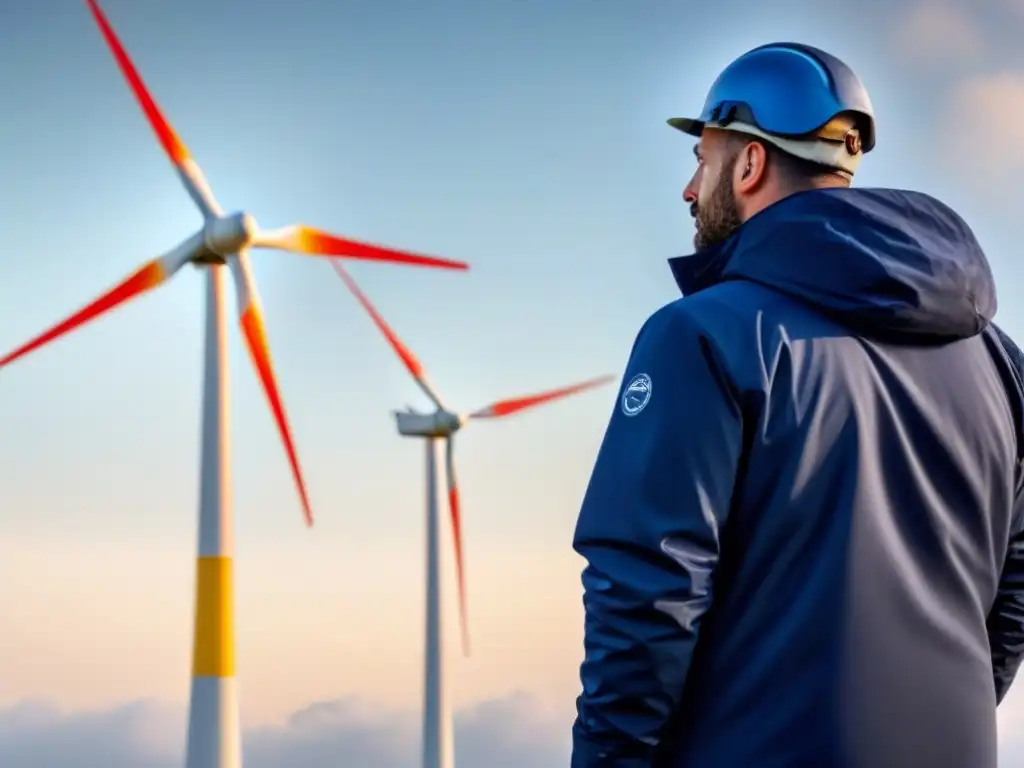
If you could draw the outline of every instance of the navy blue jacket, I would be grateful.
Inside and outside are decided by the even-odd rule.
[[[684,296],[653,313],[638,335],[578,519],[574,547],[584,558],[585,653],[574,730],[573,768],[996,768],[996,710],[1024,654],[1024,398],[1022,353],[990,322],[997,305],[988,262],[969,228],[952,210],[926,195],[902,191],[843,189],[804,192],[785,199],[751,218],[724,246],[670,263]]]

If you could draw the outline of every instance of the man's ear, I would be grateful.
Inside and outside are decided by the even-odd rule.
[[[767,151],[761,142],[753,141],[746,144],[742,150],[738,153],[734,170],[734,188],[739,195],[747,195],[757,190],[767,179]]]

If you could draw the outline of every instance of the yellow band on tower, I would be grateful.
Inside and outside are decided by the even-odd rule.
[[[199,557],[197,562],[196,607],[193,652],[193,677],[233,677],[235,673],[235,649],[233,611],[233,575],[231,557]]]

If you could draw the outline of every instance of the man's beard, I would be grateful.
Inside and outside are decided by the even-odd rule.
[[[691,208],[696,230],[693,242],[696,250],[700,251],[719,245],[729,238],[743,223],[736,202],[733,190],[731,173],[724,171],[711,193],[710,198],[702,205],[693,204]],[[727,170],[732,164],[724,164]]]

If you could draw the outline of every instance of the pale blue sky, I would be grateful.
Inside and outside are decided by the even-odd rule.
[[[1020,280],[1018,198],[1010,182],[1022,166],[1018,118],[1024,117],[1023,9],[1011,0],[942,4],[730,2],[703,4],[608,0],[245,2],[240,0],[105,0],[104,8],[152,91],[228,209],[245,208],[270,227],[300,220],[344,234],[470,261],[469,274],[355,264],[352,273],[425,364],[439,390],[460,408],[621,370],[636,331],[649,313],[676,295],[664,259],[688,250],[692,229],[679,194],[692,169],[691,141],[664,126],[666,116],[698,111],[711,79],[735,54],[772,39],[793,39],[825,47],[853,65],[869,87],[878,115],[878,146],[861,167],[857,184],[922,188],[960,209],[986,246],[1000,285],[1000,323],[1024,340],[1024,311],[1011,305]],[[35,696],[75,707],[106,706],[141,695],[182,702],[186,690],[195,528],[202,293],[201,276],[187,269],[169,286],[3,371],[0,387],[0,620],[7,648],[0,666],[0,705]],[[352,694],[413,707],[420,691],[421,449],[397,438],[388,410],[422,397],[326,263],[265,251],[253,257],[274,357],[319,524],[307,532],[275,429],[235,333],[232,378],[243,714],[250,722],[272,721],[318,697]],[[199,220],[113,63],[82,2],[0,3],[0,171],[4,244],[0,285],[0,352],[12,348],[197,229]],[[615,394],[612,387],[503,423],[476,424],[459,438],[476,656],[453,667],[457,702],[469,702],[522,687],[568,703],[574,693],[580,642],[578,564],[569,547],[574,516]]]

